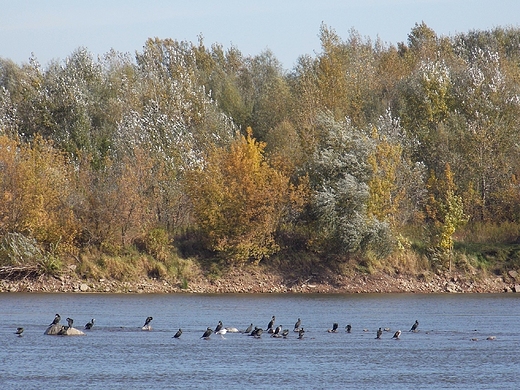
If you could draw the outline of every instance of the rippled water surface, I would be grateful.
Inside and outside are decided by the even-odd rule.
[[[385,295],[183,295],[13,294],[0,294],[0,383],[4,389],[77,388],[126,389],[134,388],[289,389],[325,388],[384,389],[428,388],[520,389],[520,295],[508,294],[486,295],[427,295],[407,294]],[[276,324],[291,330],[288,339],[272,338],[265,332],[259,340],[237,332],[213,336],[208,340],[200,339],[207,326],[214,328],[221,319],[226,327],[246,328],[251,322],[265,329],[272,315],[276,315]],[[58,312],[64,324],[67,317],[73,318],[75,327],[80,329],[92,318],[96,319],[95,326],[83,336],[47,336],[42,333]],[[292,330],[299,316],[306,331],[301,341]],[[140,330],[147,316],[153,316],[151,332]],[[379,327],[391,329],[378,340],[374,338]],[[416,319],[420,321],[419,332],[412,334],[409,330]],[[339,322],[339,333],[327,333],[334,322]],[[22,338],[13,334],[20,325],[26,329]],[[392,340],[393,331],[402,330],[401,340]],[[171,338],[180,327],[184,330],[180,339]],[[345,333],[346,324],[352,324],[352,334]],[[485,340],[492,335],[496,340]]]

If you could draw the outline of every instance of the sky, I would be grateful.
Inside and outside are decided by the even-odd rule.
[[[474,30],[490,30],[496,27],[520,27],[520,0],[279,0],[169,0],[15,0],[0,0],[0,57],[20,64],[27,63],[32,53],[43,67],[52,60],[63,61],[77,48],[84,47],[96,58],[113,49],[120,52],[134,54],[141,51],[148,38],[165,38],[196,43],[201,35],[207,48],[216,42],[225,48],[236,47],[244,56],[260,54],[269,48],[286,69],[292,69],[301,55],[315,56],[321,52],[319,33],[322,24],[335,31],[341,39],[347,40],[352,28],[364,38],[379,39],[388,44],[407,42],[408,35],[416,23],[424,22],[440,36],[452,36]]]

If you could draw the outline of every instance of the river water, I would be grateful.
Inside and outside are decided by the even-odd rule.
[[[234,389],[515,389],[520,388],[520,294],[426,294],[271,295],[105,294],[40,294],[0,293],[0,384],[3,389],[81,388],[118,389],[168,389],[173,388]],[[215,328],[220,319],[227,326],[243,330],[251,323],[264,329],[274,314],[278,325],[290,330],[288,338],[272,338],[266,331],[259,340],[241,333],[213,334],[208,341],[200,338],[207,327]],[[42,334],[55,317],[59,312],[65,325],[67,316],[73,318],[75,327],[81,329],[93,317],[96,321],[94,327],[83,336],[49,336]],[[300,340],[292,328],[299,317],[305,330],[304,338]],[[153,316],[152,331],[141,331],[147,316]],[[389,328],[379,341],[375,338],[378,327]],[[327,333],[335,321],[340,325],[338,333]],[[416,319],[420,323],[418,332],[408,332]],[[400,340],[391,339],[397,329],[403,331]],[[23,338],[14,334],[17,327],[24,327]],[[180,327],[184,332],[178,340],[172,337]],[[351,334],[344,331],[347,324],[352,326]]]

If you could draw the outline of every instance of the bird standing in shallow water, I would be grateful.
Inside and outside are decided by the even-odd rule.
[[[333,323],[333,325],[332,329],[328,329],[328,332],[331,333],[336,333],[338,328],[338,323]]]
[[[377,332],[376,339],[381,339],[382,334],[383,332],[381,327],[380,327]]]
[[[345,328],[347,333],[351,333],[351,326],[349,323]]]
[[[214,332],[217,333],[223,328],[223,324],[222,321],[219,321],[218,324],[215,329]]]
[[[400,338],[401,332],[402,331],[398,330],[394,333],[393,339],[399,340]]]
[[[20,337],[22,337],[24,330],[24,328],[22,327],[18,327],[16,332],[14,333],[16,334]]]
[[[303,339],[304,335],[305,332],[303,328],[302,327],[299,331],[299,334],[298,339]]]
[[[94,325],[95,319],[91,319],[91,321],[86,324],[84,328],[87,329],[91,329]]]
[[[210,337],[213,332],[213,331],[209,326],[201,337],[202,338],[206,340],[209,340]]]
[[[301,319],[299,317],[298,319],[294,326],[294,331],[297,332],[300,330],[301,323]]]
[[[246,329],[243,333],[247,333],[246,334],[250,333],[253,329],[253,323],[251,323]]]
[[[182,329],[179,328],[179,329],[173,337],[174,338],[180,338],[180,337],[182,334]]]
[[[418,328],[419,324],[418,320],[416,320],[414,324],[412,326],[410,330],[412,332],[416,332]]]
[[[148,317],[147,317],[144,324],[142,328],[142,330],[148,331],[152,329],[151,325],[150,324],[153,319],[154,318],[150,316]]]
[[[226,328],[222,328],[220,329],[216,332],[215,333],[215,334],[219,334],[223,339],[225,337],[223,336],[227,333],[227,329]]]
[[[273,328],[275,321],[275,317],[273,314],[271,321],[269,322],[266,330],[269,330]]]
[[[271,337],[277,338],[281,338],[283,336],[280,333],[282,329],[282,325],[278,325],[272,334]]]
[[[287,338],[288,334],[289,334],[289,330],[288,329],[284,329],[286,330],[283,330],[281,334],[283,337],[283,338]]]

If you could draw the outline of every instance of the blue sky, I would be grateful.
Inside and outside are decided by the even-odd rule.
[[[95,56],[104,54],[112,48],[118,51],[133,53],[141,51],[146,39],[156,37],[196,42],[201,34],[207,47],[216,42],[227,48],[234,45],[245,55],[256,55],[269,48],[287,69],[291,69],[300,55],[307,54],[314,55],[320,52],[319,30],[322,23],[335,30],[342,39],[347,40],[350,29],[355,29],[361,36],[380,39],[388,43],[406,42],[408,34],[415,24],[423,21],[439,35],[451,36],[471,30],[487,30],[496,27],[520,27],[520,0],[336,0],[258,0],[253,2],[233,0],[155,0],[144,1],[130,0],[91,0],[87,1],[67,0],[0,0],[0,57],[7,58],[19,63],[27,62],[32,52],[44,67],[52,59],[63,60],[78,47],[85,47]]]

